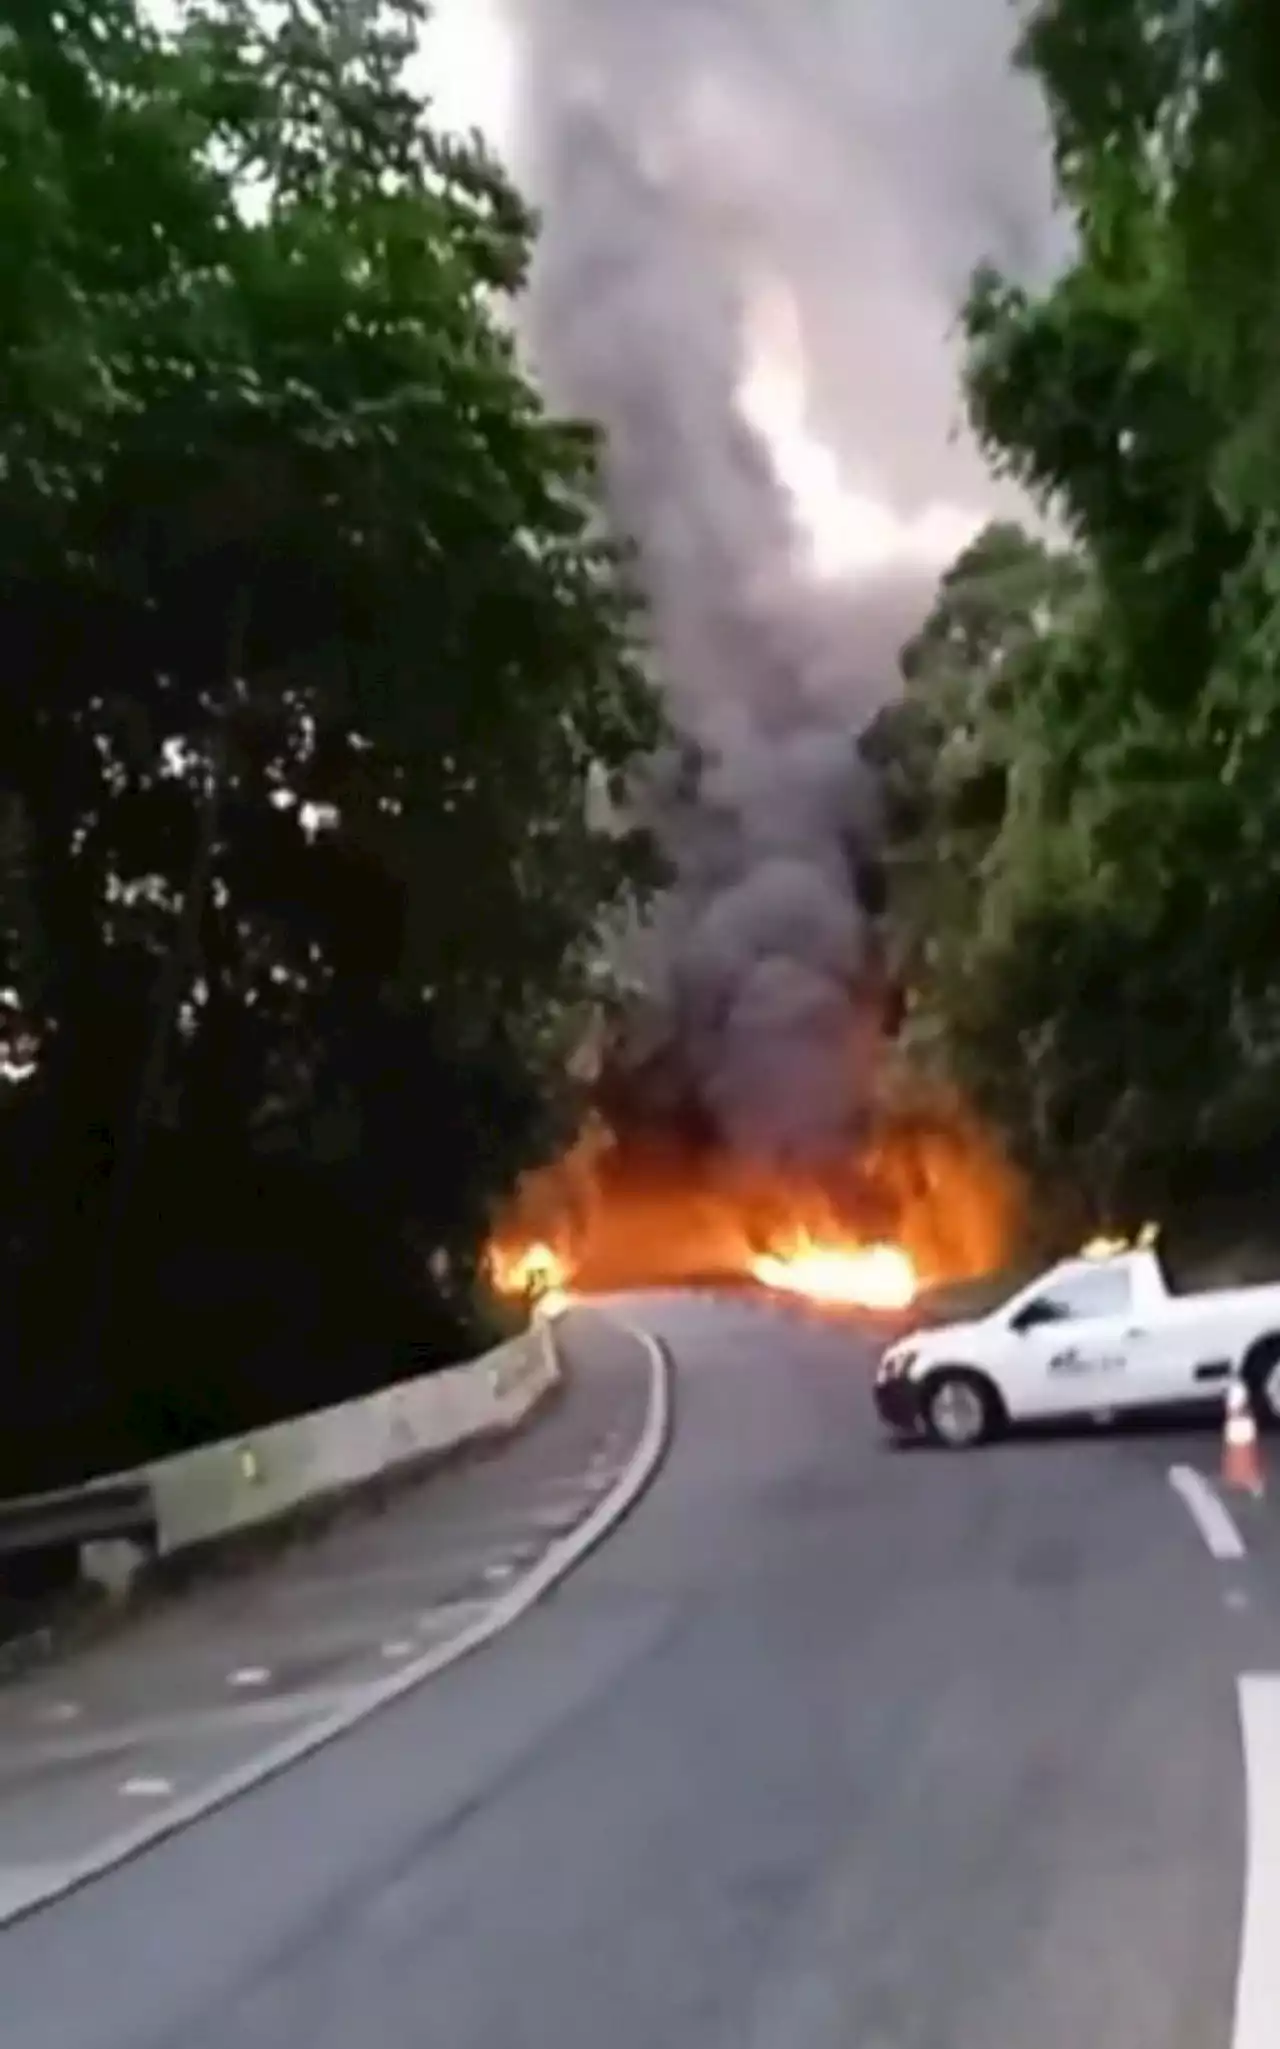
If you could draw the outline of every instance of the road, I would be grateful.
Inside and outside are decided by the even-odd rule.
[[[627,1523],[550,1599],[491,1646],[259,1791],[0,1938],[4,2049],[600,2049],[1101,2049],[1231,2049],[1245,1863],[1238,1674],[1280,1672],[1280,1546],[1266,1506],[1241,1517],[1244,1557],[1215,1559],[1167,1475],[1173,1460],[1212,1467],[1212,1439],[1091,1438],[999,1447],[967,1458],[885,1449],[867,1413],[866,1358],[852,1339],[753,1305],[667,1297],[647,1305],[678,1363],[675,1441],[662,1473]],[[1274,1700],[1265,1679],[1255,1689],[1251,1797],[1265,1821],[1280,1768]],[[1273,1843],[1260,1836],[1252,1902],[1275,1949]],[[1235,2049],[1280,2038],[1280,2004],[1257,2032],[1236,2032]],[[1267,1942],[1254,1955],[1251,1999],[1266,1995]]]

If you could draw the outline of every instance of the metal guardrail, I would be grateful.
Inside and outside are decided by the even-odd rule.
[[[156,1537],[156,1510],[149,1482],[126,1479],[118,1481],[98,1482],[71,1489],[0,1500],[0,1556],[32,1552],[114,1538],[128,1538],[151,1545]]]

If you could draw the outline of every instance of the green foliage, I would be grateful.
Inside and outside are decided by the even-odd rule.
[[[938,1069],[990,1118],[1043,1191],[1102,1221],[1133,1222],[1155,1203],[1185,1205],[1241,1177],[1273,1178],[1280,1151],[1280,984],[1275,965],[1280,846],[1280,397],[1273,343],[1280,285],[1273,232],[1280,145],[1280,18],[1251,0],[1143,0],[1121,9],[1097,0],[1044,0],[1027,9],[1021,57],[1046,94],[1062,200],[1074,216],[1075,253],[1065,272],[1039,294],[987,270],[976,279],[966,310],[968,398],[975,430],[997,470],[1020,482],[1063,540],[1055,549],[1001,527],[981,538],[944,581],[931,620],[904,660],[906,694],[865,743],[884,770],[894,848],[896,921],[913,993],[906,1036],[910,1057]]]
[[[181,1307],[159,1323],[158,1239],[206,1304],[244,1216],[259,1320],[275,1241],[300,1323],[270,1319],[283,1346],[334,1329],[329,1270],[359,1238],[361,1302],[344,1323],[410,1336],[463,1315],[492,1206],[567,1117],[564,1060],[598,994],[596,928],[645,893],[656,872],[648,846],[591,829],[588,777],[619,779],[660,734],[624,568],[600,534],[594,433],[548,415],[518,365],[502,306],[525,278],[533,222],[482,145],[440,136],[404,79],[425,11],[411,0],[301,0],[267,11],[238,0],[191,0],[169,34],[134,0],[68,0],[58,9],[8,5],[0,48],[0,544],[7,571],[0,597],[0,987],[34,1075],[9,1087],[0,1132],[17,1212],[8,1280],[19,1357],[67,1360],[85,1413],[110,1402],[122,1355],[173,1342]]]

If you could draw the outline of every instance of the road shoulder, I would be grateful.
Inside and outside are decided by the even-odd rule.
[[[141,1618],[129,1632],[9,1685],[0,1697],[0,1926],[58,1897],[280,1771],[495,1636],[560,1580],[630,1508],[661,1462],[671,1418],[667,1361],[652,1340],[587,1311],[564,1318],[556,1331],[569,1370],[566,1397],[505,1449],[480,1463],[446,1472],[392,1502],[381,1515],[329,1531],[256,1568],[192,1589],[186,1598]]]

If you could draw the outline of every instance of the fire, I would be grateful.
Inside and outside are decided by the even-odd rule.
[[[563,1161],[528,1178],[498,1233],[489,1262],[498,1290],[553,1310],[579,1294],[710,1281],[768,1288],[829,1307],[898,1314],[926,1287],[991,1271],[1003,1263],[1012,1233],[1016,1195],[1002,1163],[967,1128],[916,1117],[889,1124],[845,1171],[816,1178],[717,1156],[621,1143],[595,1123]]]
[[[801,1235],[783,1251],[760,1254],[750,1264],[754,1277],[768,1287],[829,1306],[859,1307],[889,1313],[910,1307],[919,1290],[919,1281],[913,1261],[901,1247],[887,1244],[847,1247],[818,1244]]]
[[[488,1261],[491,1280],[496,1292],[511,1299],[523,1299],[535,1315],[552,1316],[562,1313],[571,1303],[569,1262],[549,1244],[540,1239],[526,1245],[504,1246],[500,1241],[491,1250]]]

